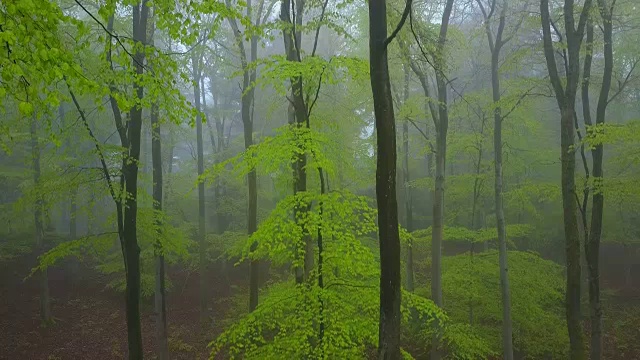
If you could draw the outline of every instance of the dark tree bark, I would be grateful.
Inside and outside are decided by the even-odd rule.
[[[432,101],[427,100],[426,108],[431,116],[434,124],[436,140],[434,149],[425,131],[423,134],[434,155],[427,158],[427,173],[430,177],[433,158],[435,156],[435,174],[434,189],[432,195],[432,235],[431,254],[432,258],[431,271],[431,285],[432,299],[437,306],[442,307],[442,286],[441,282],[442,276],[441,266],[444,223],[444,211],[446,144],[448,122],[447,83],[445,72],[446,62],[444,58],[444,50],[447,38],[448,27],[454,0],[447,0],[443,12],[437,45],[433,53],[427,54],[417,34],[412,30],[416,42],[425,61],[433,65],[435,70],[437,101],[437,109]],[[410,66],[414,73],[418,76],[426,98],[431,99],[428,80],[425,73],[416,62],[409,59]],[[433,324],[436,328],[432,342],[431,359],[435,360],[440,359],[441,355],[439,348],[440,336],[439,324]]]
[[[44,202],[42,191],[40,187],[41,167],[41,155],[40,146],[37,133],[37,117],[34,111],[31,123],[30,130],[30,134],[32,158],[33,179],[35,192],[34,213],[34,220],[35,242],[37,253],[42,254],[45,252],[44,245],[44,226],[43,222]],[[45,268],[39,271],[38,278],[40,290],[40,295],[39,299],[40,307],[40,318],[43,325],[50,325],[53,321],[51,313],[51,309],[47,269]]]
[[[110,94],[109,98],[114,117],[115,126],[124,150],[122,156],[119,185],[114,183],[99,142],[89,125],[87,117],[65,77],[64,79],[71,97],[86,130],[93,141],[98,155],[102,172],[111,196],[116,206],[116,214],[117,230],[124,262],[126,288],[125,292],[128,347],[128,359],[133,360],[143,359],[142,339],[140,317],[140,249],[137,242],[137,184],[138,166],[140,158],[140,147],[142,120],[142,106],[136,106],[132,107],[129,114],[129,122],[125,124],[117,100],[113,95],[119,91],[113,83],[109,84]],[[144,47],[147,43],[147,26],[149,11],[146,0],[133,4],[133,40]],[[138,76],[144,75],[145,49],[139,49],[132,55],[132,67]],[[144,95],[144,88],[139,84],[134,84],[134,94],[140,103]],[[106,61],[112,65],[111,59],[112,39],[108,38],[106,45]],[[113,12],[109,17],[106,29],[109,33],[113,31],[114,17]],[[121,196],[120,191],[126,192],[127,197]],[[114,71],[113,64],[109,70]]]
[[[235,35],[237,45],[240,53],[241,63],[243,70],[243,78],[241,102],[241,113],[243,124],[243,131],[245,146],[245,150],[253,145],[253,113],[255,94],[255,89],[253,85],[256,79],[256,70],[249,67],[249,61],[254,63],[257,59],[257,51],[258,39],[255,35],[250,38],[250,49],[249,60],[245,49],[244,40],[237,23],[235,19],[229,18],[229,22]],[[257,229],[257,173],[255,167],[247,174],[248,194],[247,229],[248,236],[251,236]],[[252,260],[250,264],[250,282],[249,311],[254,311],[258,304],[259,279],[260,265],[259,260]],[[255,26],[259,26],[264,0],[260,0],[259,10],[255,22]],[[248,0],[246,16],[253,22],[252,9],[252,1]],[[250,251],[256,250],[257,244],[253,243]],[[230,6],[230,0],[226,0],[227,6]]]
[[[199,181],[198,184],[198,230],[199,256],[200,286],[200,309],[201,321],[205,322],[207,311],[207,277],[206,254],[206,224],[205,201],[205,193],[204,182]],[[192,63],[192,72],[194,88],[194,97],[195,107],[198,112],[196,118],[197,166],[198,177],[204,173],[203,136],[202,120],[200,100],[201,96],[200,82],[201,72],[201,59],[199,54],[193,53],[191,61]]]
[[[281,12],[280,17],[282,21],[289,24],[295,30],[283,29],[283,36],[287,60],[297,62],[301,62],[301,32],[298,30],[301,28],[304,14],[304,0],[283,0],[281,4]],[[291,94],[294,119],[294,125],[301,128],[309,125],[308,108],[304,98],[304,90],[302,77],[298,76],[291,79]],[[304,254],[304,267],[296,269],[296,282],[300,284],[309,279],[311,271],[313,267],[314,259],[313,243],[310,233],[303,229],[303,241],[305,249]],[[301,152],[296,158],[293,165],[294,169],[294,194],[307,191],[307,176],[306,169],[307,157],[305,153]],[[309,211],[309,206],[298,206],[295,210],[296,213]],[[292,21],[292,11],[295,16],[295,22]]]
[[[318,287],[321,289],[319,315],[318,349],[322,352],[320,358],[324,358],[323,349],[323,343],[325,330],[324,307],[324,303],[322,290],[324,289],[324,276],[323,272],[324,258],[324,247],[322,226],[318,226],[317,235],[318,257]],[[326,193],[325,178],[322,167],[318,169],[320,184],[320,190],[321,196]],[[323,204],[321,200],[318,205],[319,207],[319,212],[320,220],[322,223],[324,214],[323,211]]]
[[[156,319],[156,331],[157,353],[158,359],[163,360],[168,360],[169,356],[168,343],[166,301],[165,270],[165,261],[163,245],[161,240],[162,234],[162,226],[161,213],[163,209],[163,179],[161,138],[161,127],[159,119],[159,109],[157,103],[152,103],[150,115],[151,129],[152,186],[153,206],[155,214],[155,224],[157,228],[156,236],[158,237],[154,245],[155,254],[156,258],[154,304]],[[152,22],[151,27],[150,44],[154,46],[155,23]]]
[[[576,360],[585,358],[585,350],[581,319],[580,298],[581,276],[580,253],[580,239],[578,231],[577,210],[575,182],[575,154],[573,149],[575,132],[574,126],[575,120],[575,107],[577,88],[580,76],[580,51],[584,35],[585,28],[591,5],[591,0],[586,0],[580,15],[577,28],[574,17],[574,0],[564,0],[564,13],[566,48],[567,48],[565,81],[562,80],[558,72],[551,33],[551,24],[548,0],[541,0],[540,6],[545,58],[551,82],[561,114],[561,176],[563,215],[566,249],[567,282],[566,295],[566,313],[570,344],[570,358]]]
[[[398,209],[396,187],[396,163],[397,159],[396,136],[396,128],[389,74],[387,46],[398,33],[411,10],[411,0],[408,0],[401,21],[390,37],[387,37],[387,17],[386,0],[370,0],[368,4],[369,24],[370,78],[374,103],[375,127],[377,136],[376,195],[377,200],[380,262],[380,306],[378,359],[400,359],[400,337],[401,273],[400,244],[398,218]]]
[[[589,302],[591,326],[590,351],[590,360],[598,360],[602,358],[602,307],[600,297],[600,273],[599,264],[600,246],[603,220],[604,197],[601,189],[594,189],[593,195],[590,226],[585,245],[585,249],[588,273]],[[604,124],[606,119],[606,110],[610,101],[609,96],[613,72],[613,34],[612,13],[615,4],[614,0],[610,6],[608,0],[597,0],[598,8],[603,21],[602,30],[604,38],[603,50],[604,56],[604,68],[596,112],[596,124]],[[598,144],[592,150],[592,177],[600,182],[603,178],[603,144]],[[593,37],[593,23],[588,20],[587,31],[587,45],[592,47]],[[590,70],[592,53],[588,51],[585,60],[585,78],[587,77],[586,72]],[[588,106],[584,115],[585,125],[591,126],[591,116]],[[586,91],[583,87],[583,102],[589,105],[588,77]],[[587,206],[585,201],[582,206]],[[586,211],[582,212],[586,217]]]
[[[134,106],[130,111],[130,119],[127,127],[129,140],[128,157],[124,170],[125,188],[127,195],[125,202],[123,232],[126,269],[126,281],[127,317],[129,359],[134,360],[143,359],[142,334],[140,320],[140,293],[141,289],[140,268],[140,250],[137,238],[137,219],[138,165],[140,158],[140,147],[142,120],[142,106]],[[147,42],[147,25],[149,10],[146,0],[133,5],[133,39],[144,46]],[[145,52],[140,48],[133,56],[133,65],[138,76],[144,75]],[[138,83],[134,83],[134,92],[139,102],[144,98],[144,87]]]
[[[160,240],[155,243],[156,259],[156,278],[155,293],[156,335],[158,358],[164,360],[169,359],[167,336],[166,298],[165,277],[165,263],[163,246]],[[155,212],[161,212],[163,204],[163,183],[161,141],[161,136],[158,105],[154,104],[151,109],[152,142],[153,188],[153,207]],[[156,236],[161,237],[160,230],[162,223],[157,213],[156,218],[156,225],[158,228],[158,232]]]

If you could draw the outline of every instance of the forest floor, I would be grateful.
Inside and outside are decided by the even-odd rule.
[[[110,278],[89,269],[80,269],[81,276],[67,276],[69,272],[55,267],[48,271],[53,315],[56,323],[47,327],[41,326],[37,280],[33,278],[24,280],[34,263],[22,258],[0,265],[0,360],[26,359],[41,360],[121,359],[125,358],[127,341],[123,294],[105,286]],[[212,289],[218,289],[218,293],[212,294],[209,308],[210,318],[207,325],[201,324],[199,306],[199,279],[197,273],[190,274],[176,269],[168,269],[168,275],[172,280],[174,288],[167,296],[169,332],[169,344],[172,359],[206,359],[209,355],[206,345],[222,331],[223,326],[212,326],[224,318],[231,305],[226,300],[232,299],[229,282],[211,275],[208,280]],[[154,334],[155,330],[152,299],[148,299],[142,305],[142,327],[145,358],[154,359]]]
[[[45,360],[124,359],[127,352],[124,295],[106,286],[110,278],[95,271],[81,266],[73,271],[59,267],[50,268],[49,280],[55,324],[42,328],[39,316],[38,284],[35,278],[25,279],[34,264],[33,257],[29,256],[0,264],[0,360],[28,359],[33,360]],[[212,270],[207,281],[213,290],[209,297],[209,318],[206,324],[201,323],[199,308],[199,279],[197,273],[189,273],[181,269],[171,268],[167,271],[173,285],[167,299],[171,359],[207,359],[209,355],[207,344],[223,330],[232,311],[238,311],[238,289],[234,284],[242,285],[242,271],[236,271],[230,279],[222,279]],[[640,329],[637,325],[640,321],[640,290],[621,287],[614,277],[603,281],[605,297],[604,340],[605,358],[613,360],[640,360]],[[152,299],[146,299],[142,305],[142,325],[145,359],[155,359],[154,319]]]

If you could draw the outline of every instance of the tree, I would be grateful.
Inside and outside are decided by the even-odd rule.
[[[391,36],[387,38],[387,21],[386,0],[371,0],[369,4],[369,30],[370,74],[374,105],[375,127],[377,135],[376,195],[378,210],[378,236],[380,244],[380,313],[378,359],[400,359],[400,315],[401,293],[400,245],[396,186],[396,163],[397,159],[395,118],[389,76],[387,48],[390,42],[397,36],[411,10],[411,0],[407,1],[401,20]]]
[[[127,319],[129,356],[130,360],[143,358],[142,341],[142,334],[140,322],[140,250],[137,239],[138,173],[140,154],[140,146],[142,119],[142,107],[135,106],[130,109],[128,126],[129,150],[127,164],[124,169],[125,187],[127,195],[125,202],[123,234],[124,238],[127,285]],[[149,11],[146,0],[133,4],[133,41],[138,44],[137,50],[132,59],[136,74],[141,77],[145,72],[144,65],[146,55],[144,49],[147,43],[147,26]],[[133,87],[138,101],[141,101],[144,95],[144,86],[136,82]]]
[[[292,62],[302,62],[301,54],[302,38],[301,28],[303,23],[304,9],[305,0],[284,0],[281,4],[280,20],[286,25],[283,29],[283,38],[287,61]],[[308,105],[305,101],[305,95],[302,75],[294,76],[290,79],[291,87],[291,109],[290,116],[293,115],[293,122],[297,128],[309,127],[309,110]],[[304,245],[304,267],[296,269],[296,278],[298,283],[302,283],[309,278],[314,262],[314,255],[312,238],[309,232],[303,231]],[[307,158],[306,152],[302,151],[296,155],[296,159],[293,164],[294,172],[294,194],[307,191],[307,174],[306,170]],[[309,210],[307,207],[299,207],[295,216],[297,218]]]
[[[491,74],[494,123],[494,160],[495,178],[494,186],[495,192],[496,224],[498,235],[498,240],[500,271],[501,295],[503,314],[503,355],[505,359],[513,359],[513,333],[511,315],[511,301],[508,270],[506,231],[503,201],[503,149],[502,126],[503,117],[500,103],[501,97],[499,65],[500,67],[500,55],[502,47],[511,40],[513,34],[503,38],[506,21],[506,16],[508,8],[507,1],[502,1],[496,33],[493,35],[491,25],[495,17],[497,1],[493,0],[489,1],[489,12],[485,7],[481,0],[476,0],[484,17],[484,25],[491,55]]]
[[[410,184],[409,155],[409,131],[408,126],[409,120],[403,122],[402,131],[403,153],[402,179],[405,192],[405,226],[407,231],[409,232],[413,231],[413,215],[412,196]],[[407,248],[406,273],[406,289],[412,293],[414,290],[414,270],[413,251],[411,241]],[[404,104],[409,100],[410,70],[408,66],[403,66],[405,76],[404,97]]]
[[[434,67],[438,104],[438,112],[431,108],[436,134],[435,159],[435,175],[433,209],[431,254],[432,258],[431,273],[431,292],[434,303],[439,307],[443,307],[442,294],[442,246],[444,223],[445,168],[447,144],[447,134],[449,122],[448,97],[446,70],[445,49],[450,18],[453,6],[454,0],[447,0],[442,15],[440,28],[435,48],[431,56],[427,54],[420,43],[419,35],[413,31],[414,37],[425,60]],[[438,331],[435,331],[432,346],[431,359],[435,360],[441,357],[438,347]],[[426,95],[428,87],[425,76],[419,74]],[[414,65],[414,71],[418,69]]]
[[[574,124],[576,120],[575,109],[577,89],[580,76],[580,52],[591,5],[591,0],[586,0],[580,13],[577,27],[575,21],[573,0],[564,0],[564,26],[566,51],[563,50],[565,62],[565,79],[561,78],[557,68],[556,59],[551,30],[556,28],[550,17],[548,0],[541,0],[540,4],[544,51],[550,79],[561,115],[561,178],[564,232],[566,248],[567,281],[566,296],[566,312],[571,351],[571,359],[581,359],[585,358],[580,305],[581,288],[580,240],[578,231],[575,177],[575,166],[574,139],[575,133]],[[563,36],[557,32],[556,36]]]
[[[114,201],[116,206],[118,236],[120,240],[125,269],[125,284],[126,312],[128,347],[128,357],[132,360],[143,359],[142,336],[140,317],[140,295],[141,291],[140,250],[137,233],[138,200],[137,195],[142,119],[142,110],[141,103],[144,96],[144,87],[142,82],[137,82],[133,85],[135,104],[129,111],[129,119],[127,125],[123,122],[122,113],[116,95],[118,91],[112,81],[108,84],[110,92],[109,97],[116,128],[123,149],[119,189],[112,181],[109,168],[99,142],[89,126],[88,119],[71,87],[70,82],[65,78],[70,95],[88,133],[95,145],[103,172],[111,197]],[[144,64],[146,56],[145,47],[147,43],[147,26],[149,14],[149,7],[145,1],[133,4],[133,41],[137,46],[135,52],[130,55],[132,63],[131,68],[137,77],[142,77],[145,72]],[[110,70],[114,70],[111,51],[113,38],[109,37],[107,41],[107,54],[106,59],[110,64]],[[112,8],[105,31],[112,36],[115,8]]]
[[[253,145],[253,134],[255,89],[256,73],[255,67],[250,68],[249,65],[255,63],[257,59],[258,35],[252,35],[250,39],[250,55],[247,56],[243,37],[235,18],[229,17],[228,20],[234,34],[240,57],[243,74],[241,101],[241,114],[244,132],[243,132],[245,147],[246,150]],[[247,175],[248,198],[247,219],[247,233],[250,237],[257,229],[257,172],[253,168]],[[259,276],[260,266],[259,262],[254,260],[250,263],[249,311],[253,311],[258,304]],[[258,28],[261,24],[261,18],[264,6],[264,0],[260,0],[258,12],[254,23],[252,12],[252,1],[248,0],[246,4],[246,16],[251,22],[251,26]],[[226,0],[227,7],[231,7],[231,0]]]
[[[161,360],[165,360],[169,359],[167,325],[165,266],[165,258],[162,240],[162,235],[161,231],[162,225],[163,189],[164,184],[163,177],[161,135],[161,126],[159,118],[159,108],[157,103],[152,103],[150,115],[151,125],[152,181],[153,208],[155,218],[156,234],[157,238],[154,247],[156,258],[155,291],[154,305],[156,318],[156,335],[158,358]],[[155,14],[151,27],[150,44],[154,46],[155,24]]]
[[[603,143],[592,146],[592,162],[593,194],[590,227],[587,231],[587,213],[589,186],[585,186],[580,210],[585,236],[585,251],[588,274],[589,301],[591,326],[590,351],[590,359],[599,360],[602,356],[602,306],[600,296],[600,246],[602,234],[604,207],[604,197],[603,190],[596,185],[603,181],[603,160],[604,156]],[[609,97],[612,82],[614,62],[613,55],[613,29],[612,16],[616,1],[598,0],[597,5],[602,21],[604,67],[597,105],[595,126],[601,126],[605,125],[607,106],[613,100]],[[591,14],[586,25],[586,50],[583,74],[582,89],[583,120],[586,128],[593,126],[590,104],[589,87],[591,79],[591,70],[593,59],[594,26]],[[589,180],[589,171],[584,152],[584,144],[581,144],[581,153],[585,172]],[[626,84],[626,80],[620,86],[622,90]],[[629,74],[633,71],[633,66]]]

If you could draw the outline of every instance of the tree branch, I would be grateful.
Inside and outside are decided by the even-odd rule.
[[[407,0],[406,3],[401,19],[397,26],[390,36],[386,39],[385,40],[383,44],[383,49],[387,50],[386,49],[387,47],[393,40],[398,34],[404,25],[408,16],[410,15],[412,7],[412,1],[414,0]]]

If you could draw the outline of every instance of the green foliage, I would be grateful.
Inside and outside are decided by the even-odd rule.
[[[463,360],[486,359],[499,353],[496,349],[491,347],[490,345],[482,335],[481,330],[464,323],[452,323],[445,328],[443,339],[447,348],[452,352],[447,358]]]
[[[323,290],[315,286],[295,285],[290,282],[279,283],[267,289],[263,295],[263,300],[255,311],[246,315],[210,344],[212,351],[211,358],[222,351],[232,359],[238,358],[255,359],[302,358],[325,359],[338,358],[365,359],[369,349],[377,346],[377,330],[378,306],[379,296],[374,277],[366,282],[352,280],[352,282],[330,282]],[[445,321],[446,317],[430,300],[406,294],[403,306],[404,322],[409,314],[409,308],[415,309],[420,318],[428,324],[435,319]],[[323,318],[325,330],[321,342],[319,338],[319,322]]]
[[[149,208],[140,208],[138,214],[138,239],[141,250],[141,288],[142,296],[148,297],[154,294],[155,269],[154,264],[156,254],[160,252],[165,256],[165,260],[169,263],[187,262],[190,258],[189,249],[194,243],[186,237],[184,233],[170,224],[162,213]],[[80,259],[91,260],[97,264],[96,269],[104,274],[113,275],[109,286],[118,291],[124,291],[126,287],[124,265],[117,232],[109,232],[100,234],[86,236],[78,239],[63,242],[39,257],[38,265],[32,269],[30,276],[41,270],[54,265],[67,257],[75,257]],[[158,227],[156,219],[160,219],[162,225]],[[108,223],[112,224],[114,219],[110,218]]]
[[[295,160],[299,154],[312,154],[306,166],[308,172],[319,167],[330,174],[334,173],[334,162],[330,159],[338,157],[337,150],[334,142],[326,134],[310,129],[293,125],[286,125],[276,130],[276,135],[272,137],[266,137],[258,144],[254,145],[237,155],[206,170],[203,175],[199,177],[198,181],[206,181],[210,184],[231,166],[235,176],[241,177],[246,175],[253,169],[258,169],[259,173],[274,174],[286,174],[286,178],[291,178],[290,166]]]
[[[244,255],[253,258],[269,258],[276,264],[285,264],[291,262],[294,267],[302,266],[304,251],[303,234],[314,235],[321,229],[325,245],[325,266],[330,269],[335,268],[350,275],[370,275],[375,272],[371,252],[357,240],[357,236],[370,233],[375,231],[376,211],[369,206],[369,199],[348,193],[333,192],[322,195],[304,192],[289,196],[279,202],[271,214],[245,244]],[[251,245],[257,241],[257,249],[253,252],[249,252]],[[297,211],[294,218],[294,209],[311,208],[307,212]],[[345,255],[352,264],[345,267]],[[322,202],[322,215],[317,204]]]
[[[443,240],[453,242],[482,243],[497,240],[498,236],[496,227],[484,228],[477,230],[473,230],[463,227],[445,227]],[[531,226],[524,224],[510,224],[506,226],[506,233],[509,238],[526,237],[532,230]],[[432,229],[430,228],[412,231],[411,235],[414,241],[421,242],[430,243],[431,239]]]
[[[549,354],[561,358],[565,356],[568,342],[564,319],[563,293],[564,285],[562,267],[531,253],[516,251],[510,251],[508,255],[512,302],[512,314],[514,325],[514,347],[533,359]],[[500,295],[498,256],[496,251],[475,254],[472,258],[467,254],[443,258],[443,289],[447,312],[455,324],[469,324],[470,308],[473,307],[473,333],[489,345],[492,351],[499,353],[501,346],[501,334],[499,324],[502,318]]]

